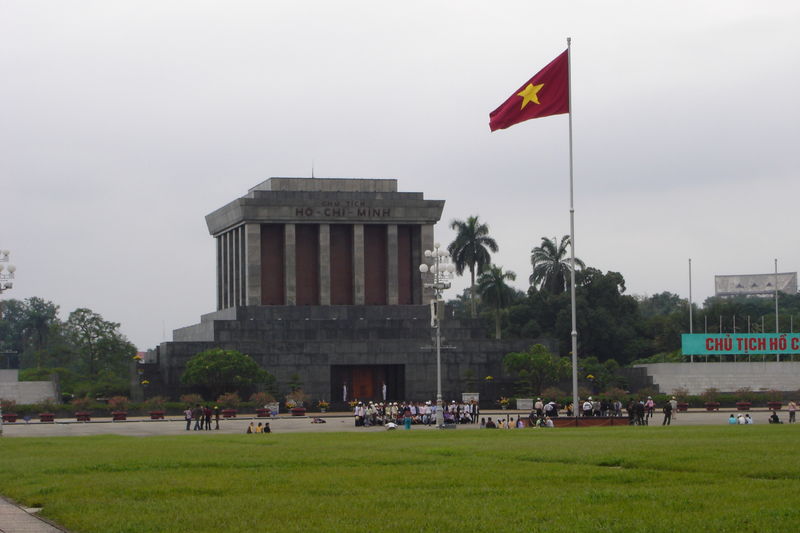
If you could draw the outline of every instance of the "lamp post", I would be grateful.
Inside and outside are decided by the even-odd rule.
[[[450,253],[445,249],[440,249],[440,245],[437,241],[434,245],[434,250],[424,250],[425,263],[418,265],[424,279],[428,273],[432,274],[432,282],[423,282],[423,287],[433,289],[434,297],[430,302],[431,310],[431,326],[435,328],[436,338],[437,384],[436,411],[436,425],[440,428],[444,426],[441,369],[441,321],[444,316],[444,302],[441,297],[443,291],[451,286],[450,282],[456,267],[450,262]]]
[[[7,267],[2,263],[6,263],[9,261],[10,251],[6,250],[0,250],[0,294],[2,294],[5,290],[13,288],[13,284],[10,280],[14,279],[14,275],[16,268],[13,264],[9,264]]]

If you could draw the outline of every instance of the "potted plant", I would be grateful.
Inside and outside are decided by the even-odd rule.
[[[502,409],[504,410],[508,409],[510,403],[510,399],[506,397],[501,397],[498,402]]]
[[[286,395],[285,400],[286,405],[292,416],[305,416],[306,412],[305,404],[308,400],[309,396],[304,393],[302,389],[298,388]]]
[[[672,396],[677,402],[677,406],[676,408],[678,412],[684,412],[688,411],[689,404],[688,401],[688,389],[680,387],[673,390]]]
[[[782,392],[772,389],[767,392],[767,405],[768,409],[773,410],[780,410],[782,406],[782,402],[781,400],[782,396]]]
[[[165,416],[164,406],[167,400],[164,396],[155,396],[150,398],[144,402],[145,406],[149,411],[149,415],[151,420],[163,420]]]
[[[75,410],[75,415],[77,420],[86,422],[91,420],[91,413],[88,411],[93,401],[89,398],[85,396],[83,397],[77,397],[71,400],[71,404]]]
[[[719,410],[720,403],[717,400],[719,394],[719,390],[713,387],[707,389],[703,392],[701,396],[705,401],[705,407],[707,411],[712,411]]]
[[[129,399],[124,396],[114,396],[108,400],[108,404],[111,410],[112,420],[115,421],[123,421],[127,419],[127,411],[129,403]]]
[[[54,411],[56,408],[56,404],[53,398],[46,398],[40,406],[41,410],[39,416],[40,422],[54,422],[55,415]]]
[[[237,409],[241,401],[239,395],[234,392],[229,393],[225,393],[219,396],[216,403],[223,406],[222,413],[223,418],[236,418],[237,414]]]
[[[326,412],[330,404],[330,403],[324,400],[320,400],[318,403],[321,412],[324,413]]]
[[[265,392],[257,392],[251,395],[250,400],[256,407],[256,413],[257,417],[271,417],[271,410],[267,406],[267,404],[275,402],[275,398],[270,394]]]
[[[16,408],[16,402],[13,400],[7,400],[3,399],[5,400],[0,400],[0,407],[2,410],[2,421],[5,423],[15,423],[19,415],[15,412]]]

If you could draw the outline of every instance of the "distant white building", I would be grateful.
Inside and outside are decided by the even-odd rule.
[[[797,278],[797,272],[780,273],[739,275],[715,275],[715,295],[719,297],[744,296],[770,296],[775,294],[776,286],[778,291],[787,294],[796,294],[798,289]]]

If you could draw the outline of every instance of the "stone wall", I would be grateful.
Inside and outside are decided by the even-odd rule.
[[[215,347],[238,350],[249,355],[276,377],[279,384],[285,385],[296,372],[304,383],[304,390],[315,398],[339,399],[341,385],[332,382],[331,367],[341,365],[402,365],[404,369],[404,396],[408,399],[428,400],[434,397],[436,389],[436,355],[430,323],[430,309],[428,305],[405,306],[252,306],[235,308],[235,318],[229,310],[203,316],[203,324],[177,330],[173,342],[162,343],[158,348],[159,381],[175,395],[187,360],[203,350]],[[446,319],[442,329],[442,377],[444,398],[460,398],[460,393],[467,390],[466,376],[469,370],[478,380],[491,375],[501,384],[504,376],[513,381],[504,371],[502,359],[508,352],[525,350],[533,343],[553,344],[547,341],[531,339],[497,340],[489,339],[479,321]]]
[[[51,381],[18,381],[19,370],[0,370],[0,398],[7,400],[12,400],[19,404],[27,404],[40,403],[48,399],[52,399],[58,401],[58,392],[55,383]]]
[[[766,390],[795,391],[800,390],[800,362],[738,362],[710,363],[696,362],[694,363],[658,363],[634,366],[637,368],[644,368],[661,392],[669,393],[678,388],[687,388],[690,394],[700,394],[707,389],[712,387],[724,392],[732,392],[747,387],[754,391]]]

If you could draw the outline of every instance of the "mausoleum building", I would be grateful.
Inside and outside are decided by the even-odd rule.
[[[149,352],[147,366],[153,388],[147,393],[177,395],[186,360],[212,346],[246,352],[275,377],[282,388],[297,374],[305,391],[315,398],[337,402],[353,399],[421,400],[434,399],[436,388],[436,356],[432,348],[429,305],[430,294],[418,269],[425,250],[434,247],[434,226],[441,217],[445,201],[425,199],[422,192],[399,192],[394,179],[271,178],[205,217],[209,231],[216,241],[216,311],[201,317],[201,323],[174,331],[172,340]],[[489,338],[478,320],[447,319],[442,324],[446,348],[442,358],[444,397],[456,399],[486,376],[501,376],[503,355],[527,348],[534,340],[497,341]]]

